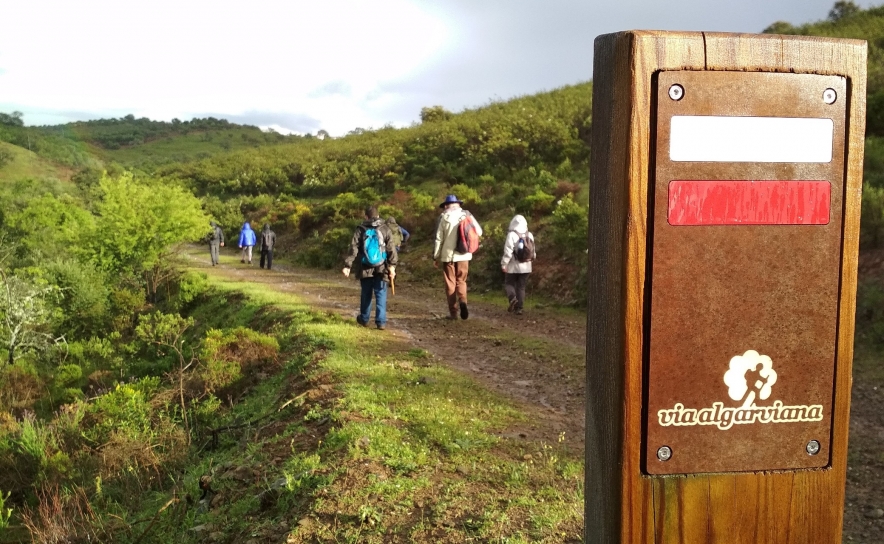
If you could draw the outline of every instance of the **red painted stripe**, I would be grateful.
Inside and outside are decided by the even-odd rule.
[[[824,225],[829,223],[831,196],[831,184],[827,181],[786,181],[772,180],[768,181],[746,180],[717,181],[707,180],[673,180],[669,185],[668,223],[673,226],[692,225]]]

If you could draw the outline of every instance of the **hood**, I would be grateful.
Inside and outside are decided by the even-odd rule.
[[[243,225],[243,230],[251,230],[250,224],[249,222],[245,222]]]
[[[384,225],[384,220],[378,218],[375,219],[368,219],[363,222],[362,226],[367,228],[372,227],[376,228]]]
[[[214,221],[210,221],[210,226],[212,227],[216,227],[219,225]]]
[[[266,232],[270,231],[270,225],[267,223],[266,222],[263,226],[263,231]]]
[[[520,215],[516,215],[510,222],[508,230],[513,231],[519,234],[525,234],[528,230],[527,222],[524,216]]]
[[[396,219],[392,216],[388,218],[386,222],[389,225],[397,225]]]

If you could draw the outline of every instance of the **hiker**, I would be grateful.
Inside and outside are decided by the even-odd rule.
[[[386,285],[388,281],[393,281],[395,277],[395,267],[399,261],[391,230],[379,216],[377,208],[373,206],[365,209],[365,220],[356,230],[351,241],[349,254],[345,260],[345,266],[342,271],[345,277],[349,277],[354,261],[358,264],[361,290],[360,312],[356,319],[360,325],[367,327],[371,316],[372,295],[374,295],[376,307],[375,322],[378,330],[384,330],[386,326],[386,300],[387,296]]]
[[[397,224],[396,220],[392,215],[387,220],[387,226],[390,228],[397,253],[400,251],[401,245],[409,240],[411,234],[405,229]]]
[[[211,221],[210,225],[212,229],[207,236],[209,243],[212,266],[217,266],[220,262],[219,258],[220,252],[220,247],[224,247],[224,236],[223,231],[215,221]]]
[[[509,301],[508,312],[513,312],[520,316],[523,312],[526,285],[528,277],[532,271],[532,262],[536,256],[535,244],[533,234],[529,232],[527,222],[524,216],[516,215],[510,222],[507,235],[505,239],[501,268],[505,275],[505,291]]]
[[[469,315],[467,303],[467,278],[469,270],[469,262],[472,258],[472,252],[479,246],[477,237],[474,248],[461,247],[461,222],[466,221],[464,227],[478,237],[482,235],[482,228],[469,211],[461,209],[462,202],[454,195],[448,195],[439,207],[444,210],[440,218],[436,230],[433,259],[436,269],[442,262],[442,267],[449,310],[448,319],[457,319],[459,309],[461,319],[467,319]]]
[[[239,240],[239,246],[242,250],[241,257],[241,263],[245,263],[248,258],[248,264],[252,264],[252,248],[256,243],[256,235],[250,226],[250,222],[245,222],[241,230]]]
[[[261,248],[260,267],[263,269],[265,265],[265,259],[267,264],[266,269],[270,270],[272,266],[273,254],[273,250],[276,240],[276,235],[271,229],[269,223],[264,223],[261,235]]]

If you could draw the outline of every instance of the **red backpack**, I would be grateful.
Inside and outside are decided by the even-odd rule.
[[[458,224],[458,237],[456,249],[456,253],[473,253],[477,251],[479,247],[480,239],[475,223],[470,212],[465,211],[465,215]]]

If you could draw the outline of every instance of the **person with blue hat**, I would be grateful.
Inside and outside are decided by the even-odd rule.
[[[452,193],[439,205],[443,210],[436,229],[433,260],[436,268],[442,267],[449,310],[449,319],[457,319],[459,313],[461,319],[467,319],[469,315],[467,295],[467,279],[472,252],[478,248],[478,239],[482,234],[482,228],[472,214],[461,207],[463,203]]]

